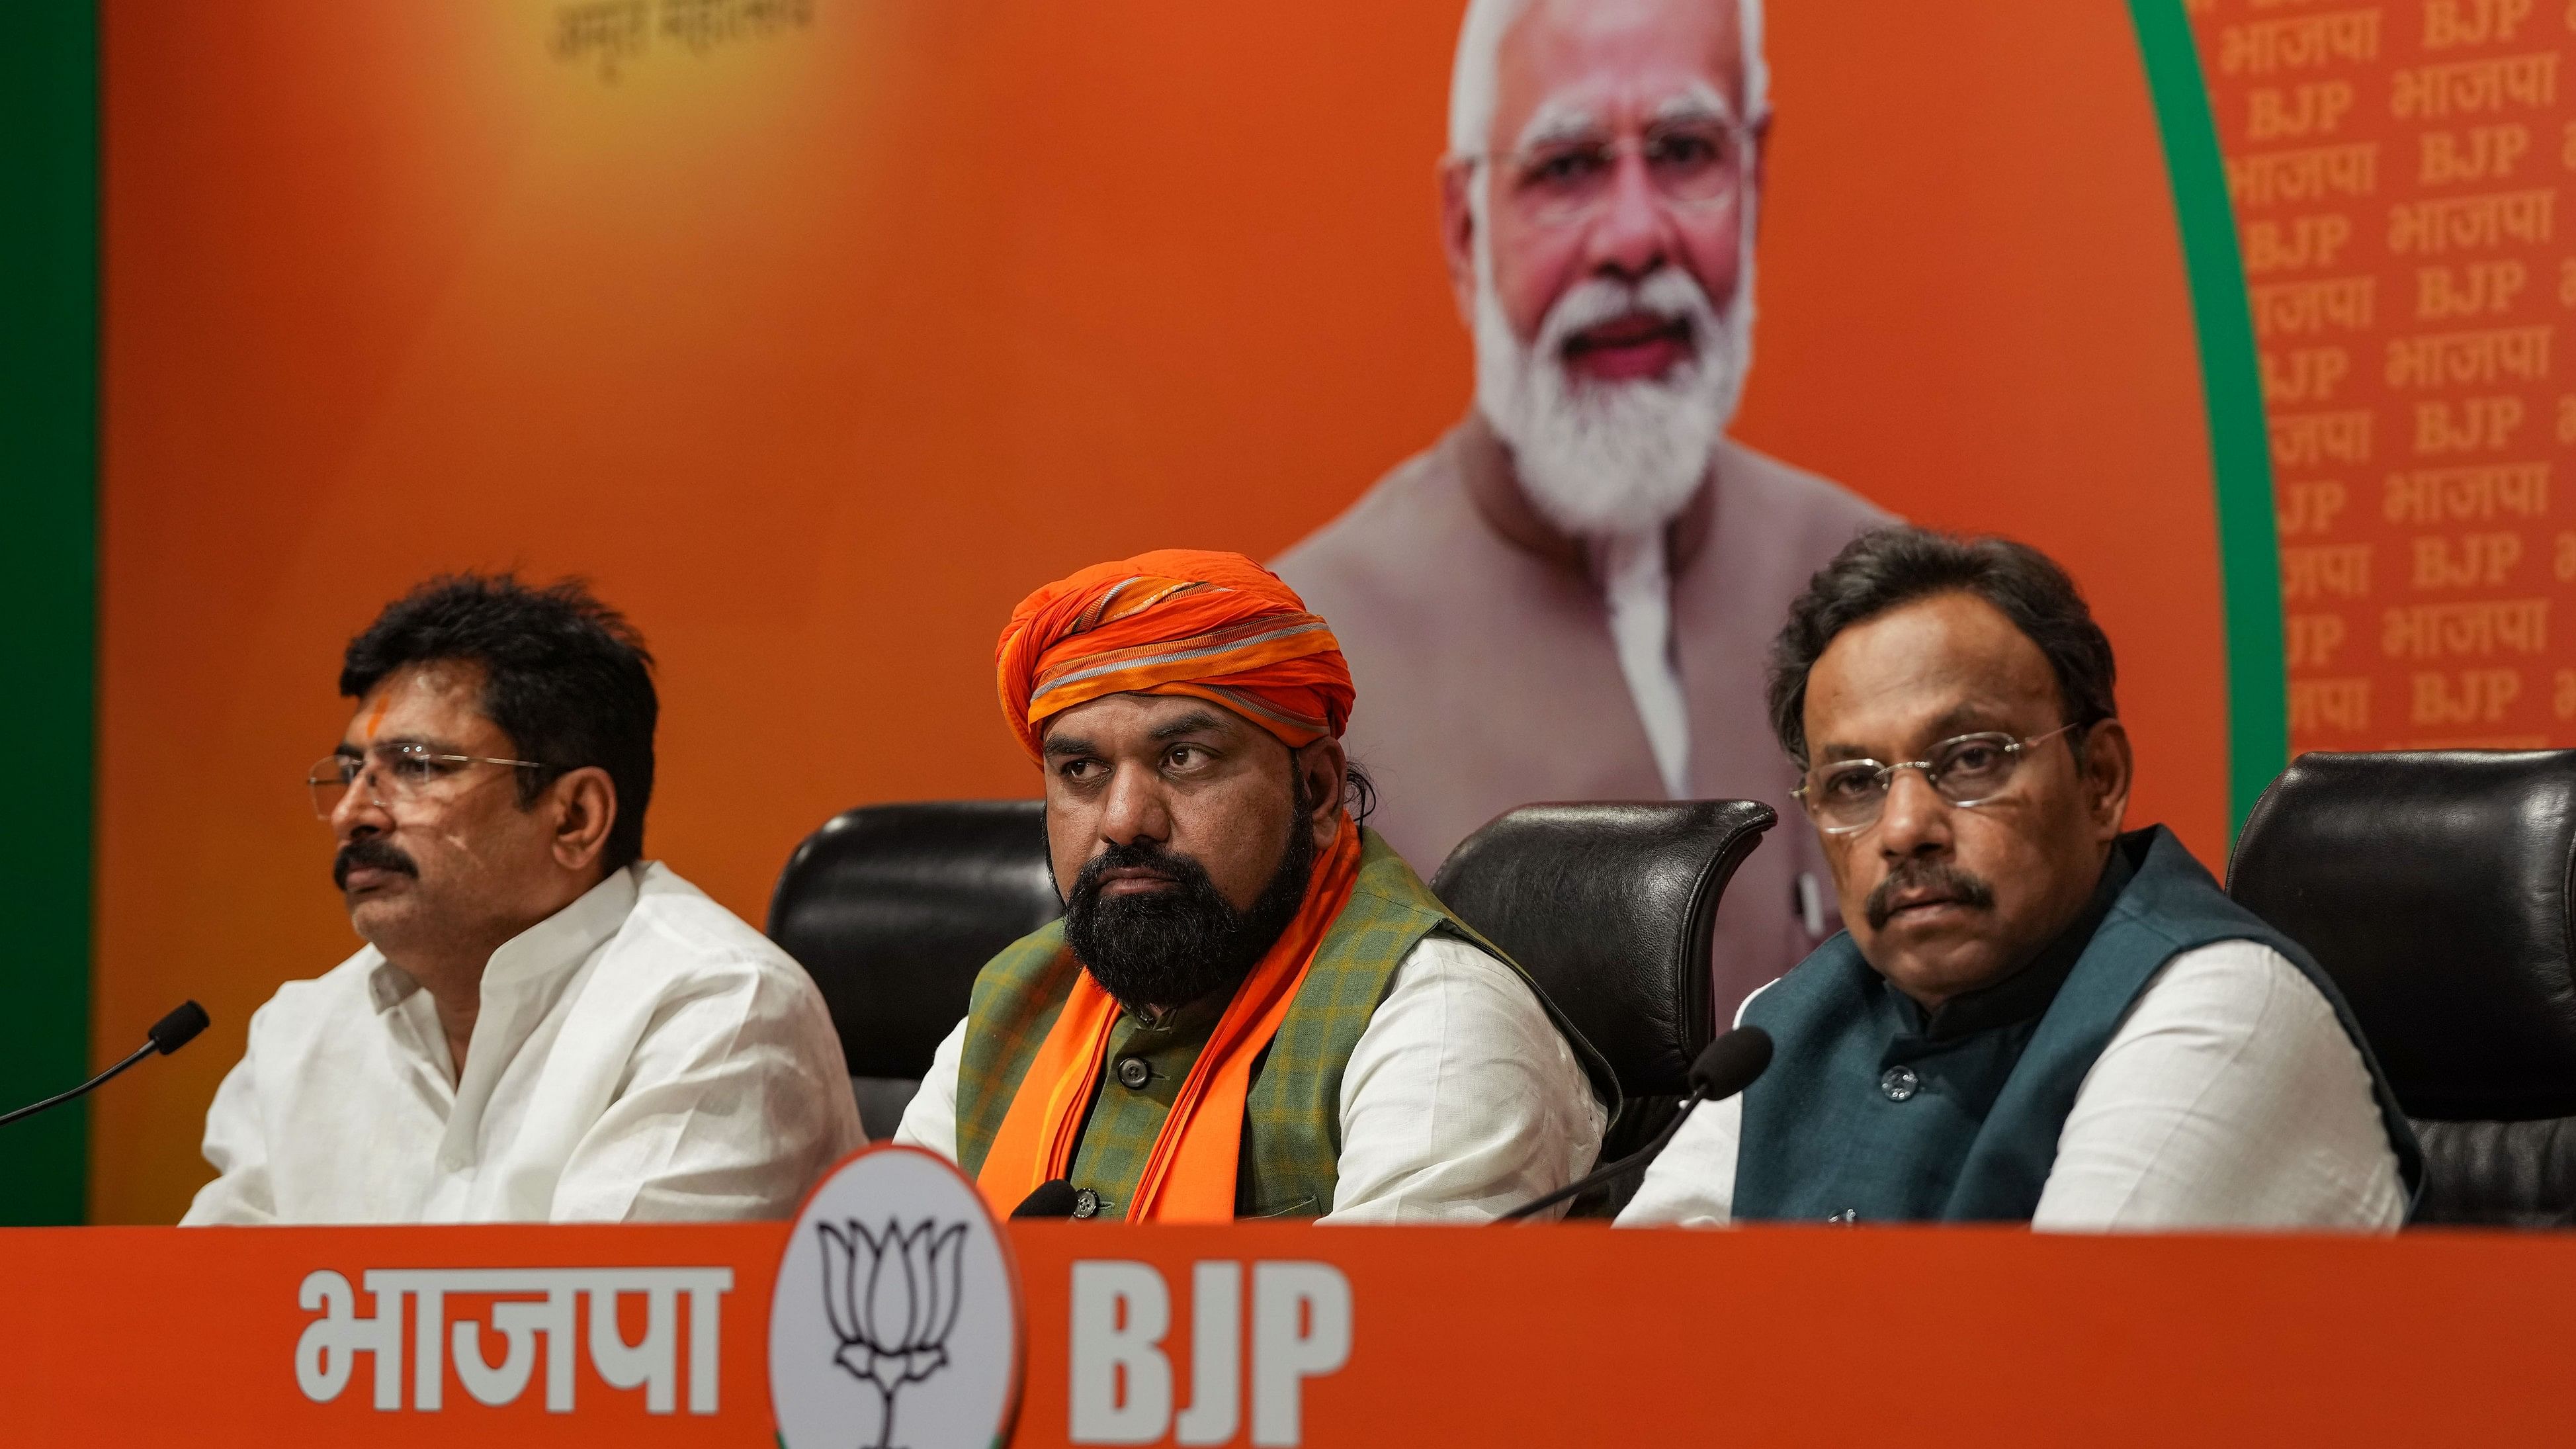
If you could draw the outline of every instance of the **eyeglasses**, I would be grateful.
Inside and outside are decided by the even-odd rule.
[[[1751,134],[1743,123],[1713,118],[1657,123],[1635,138],[1578,137],[1541,142],[1501,157],[1480,154],[1462,158],[1473,163],[1500,161],[1510,188],[1510,198],[1536,224],[1553,227],[1575,224],[1596,213],[1610,198],[1621,158],[1633,152],[1642,158],[1650,186],[1670,206],[1695,209],[1713,208],[1734,198],[1742,187]]]
[[[488,765],[532,769],[546,768],[538,762],[438,752],[417,742],[374,745],[363,754],[336,753],[313,763],[306,780],[317,816],[329,821],[348,793],[362,777],[370,782],[374,803],[390,811],[450,793],[452,781],[471,766]]]
[[[1943,799],[1956,806],[1973,807],[1993,801],[2010,785],[2022,756],[2040,743],[2080,728],[2072,723],[2043,734],[2018,738],[2004,732],[1981,732],[1947,739],[1933,746],[1925,760],[1884,764],[1868,759],[1841,761],[1816,772],[1792,792],[1825,834],[1841,836],[1867,829],[1880,819],[1896,772],[1909,769],[1921,770],[1927,783]]]

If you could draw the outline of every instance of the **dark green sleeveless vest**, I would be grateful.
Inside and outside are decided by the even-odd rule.
[[[2233,902],[2169,832],[2159,826],[2122,836],[2088,912],[2032,965],[2004,983],[1953,1001],[1932,1021],[1867,965],[1848,933],[1838,935],[1749,1002],[1741,1019],[1772,1034],[1773,1064],[1745,1095],[1733,1209],[1737,1219],[2025,1221],[2033,1215],[2080,1084],[2135,1002],[2169,958],[2191,949],[2231,939],[2257,940],[2287,957],[2324,994],[2364,1058],[2410,1196],[2421,1185],[2421,1151],[2341,993],[2300,946]]]
[[[1344,1066],[1406,955],[1425,937],[1439,932],[1466,939],[1527,974],[1451,914],[1403,860],[1372,831],[1362,830],[1362,858],[1351,900],[1330,926],[1282,1024],[1253,1072],[1238,1168],[1237,1211],[1240,1216],[1312,1217],[1332,1208],[1340,1147],[1340,1096]],[[958,1081],[957,1161],[970,1176],[977,1174],[1035,1055],[1058,1016],[1080,971],[1065,945],[1060,920],[1012,944],[982,970],[974,987]],[[1103,1069],[1069,1179],[1101,1196],[1103,1218],[1120,1218],[1173,1099],[1226,1003],[1220,998],[1187,1006],[1152,1028],[1123,1012],[1110,1033]],[[1532,989],[1616,1115],[1618,1090],[1605,1062],[1532,983]]]

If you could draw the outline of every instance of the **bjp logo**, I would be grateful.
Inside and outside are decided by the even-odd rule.
[[[890,1219],[879,1236],[853,1218],[837,1230],[829,1221],[815,1224],[822,1243],[824,1309],[840,1346],[832,1362],[878,1391],[884,1407],[876,1449],[890,1449],[896,1395],[904,1385],[930,1377],[950,1363],[944,1341],[955,1325],[961,1301],[961,1252],[968,1229],[962,1222],[942,1229],[927,1219],[906,1232]]]
[[[1020,1369],[1016,1288],[997,1226],[974,1187],[942,1159],[910,1148],[874,1147],[847,1159],[810,1194],[781,1263],[770,1314],[771,1399],[785,1449],[845,1449],[853,1443],[893,1449],[899,1396],[906,1449],[985,1449],[1006,1439],[1015,1413]]]

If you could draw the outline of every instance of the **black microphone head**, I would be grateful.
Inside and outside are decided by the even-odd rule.
[[[1078,1205],[1079,1194],[1070,1182],[1062,1179],[1045,1181],[1034,1189],[1010,1215],[1014,1219],[1045,1218],[1072,1218]]]
[[[1719,1036],[1703,1051],[1689,1069],[1688,1080],[1709,1101],[1722,1100],[1746,1089],[1768,1068],[1774,1051],[1771,1037],[1759,1027],[1738,1027]]]
[[[161,1055],[173,1053],[191,1041],[209,1025],[208,1013],[196,1002],[190,999],[163,1017],[148,1030],[147,1037]]]

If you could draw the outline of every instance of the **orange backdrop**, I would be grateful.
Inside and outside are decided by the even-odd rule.
[[[829,0],[731,8],[767,21],[603,49],[594,4],[350,5],[336,0],[104,1],[107,333],[97,1053],[108,1058],[185,994],[214,1012],[206,1043],[99,1098],[93,1136],[93,1219],[171,1221],[208,1173],[194,1152],[205,1106],[260,1000],[354,949],[298,779],[345,720],[332,688],[340,646],[382,603],[431,571],[473,566],[584,574],[643,627],[660,658],[665,717],[650,849],[755,922],[792,845],[828,814],[866,800],[1030,794],[1035,785],[992,703],[991,640],[1012,601],[1034,584],[1096,559],[1174,543],[1273,554],[1327,518],[1466,408],[1470,355],[1440,274],[1433,183],[1458,0],[1316,0],[1276,7],[1161,0]],[[2145,760],[2135,819],[2166,819],[2213,862],[2225,849],[2225,727],[2209,472],[2188,301],[2155,129],[2125,7],[2028,0],[1939,8],[1885,0],[1872,6],[1774,6],[1775,132],[1755,370],[1739,435],[1922,521],[2011,531],[2060,555],[2086,581],[2122,655],[2124,706]]]

